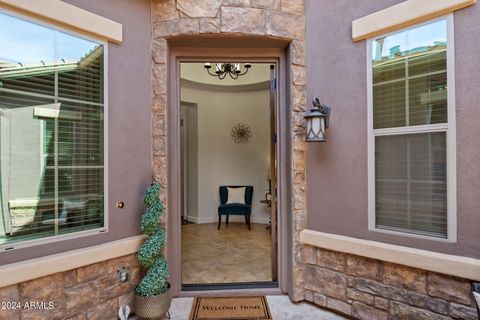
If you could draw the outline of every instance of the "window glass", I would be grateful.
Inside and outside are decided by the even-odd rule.
[[[372,65],[374,108],[375,117],[374,124],[374,129],[441,123],[447,123],[446,87],[447,73],[446,67],[447,37],[446,19],[377,39],[372,42]]]
[[[374,156],[375,206],[375,228],[414,233],[445,238],[447,234],[447,139],[448,132],[447,75],[447,19],[440,20],[380,38],[372,41],[372,72]],[[443,128],[433,127],[437,124],[445,124]],[[415,128],[422,124],[421,131]]]
[[[104,227],[103,182],[104,166],[104,104],[104,48],[102,44],[58,31],[8,15],[0,13],[0,245],[8,243],[45,237]]]
[[[373,89],[373,105],[375,106],[374,115],[374,122],[379,127],[401,127],[406,125],[406,111],[405,106],[406,102],[405,89],[405,82],[400,82],[394,85],[390,84],[377,85]]]
[[[103,102],[103,46],[99,44],[66,34],[57,32],[55,36],[56,50],[59,61],[57,67],[58,71],[58,85],[59,97],[101,103]]]
[[[54,62],[55,58],[54,51],[54,44],[55,32],[51,29],[43,27],[0,13],[0,66],[1,78],[0,88],[53,96],[54,94]]]
[[[375,160],[375,175],[377,227],[405,230],[413,230],[442,236],[446,234],[447,223],[446,216],[446,135],[444,131],[435,133],[415,134],[382,136],[376,137],[375,142],[376,155]]]

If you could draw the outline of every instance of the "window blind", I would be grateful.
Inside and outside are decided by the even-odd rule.
[[[377,226],[387,228],[409,230],[442,235],[446,234],[447,229],[446,210],[447,206],[446,191],[446,137],[444,131],[435,133],[381,136],[375,138],[375,178]]]
[[[104,227],[104,98],[104,48],[102,44],[71,35],[0,13],[0,102],[0,244],[22,241]]]
[[[374,156],[375,204],[375,224],[377,228],[442,237],[447,236],[447,136],[448,131],[447,78],[447,27],[446,20],[441,20],[377,39],[372,42],[372,72]],[[418,133],[415,126],[422,126]],[[445,124],[439,130],[438,124]]]

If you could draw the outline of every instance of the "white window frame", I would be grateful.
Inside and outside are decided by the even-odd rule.
[[[103,190],[104,200],[103,227],[69,233],[65,234],[49,236],[36,239],[19,241],[10,243],[0,244],[0,252],[10,251],[18,249],[57,242],[106,233],[109,231],[109,224],[108,205],[109,201],[108,194],[109,193],[108,186],[108,41],[101,38],[97,38],[59,26],[53,23],[48,23],[24,14],[0,8],[0,13],[8,15],[29,22],[77,37],[95,42],[103,45],[104,53],[104,57],[103,61],[104,65],[104,84],[103,88],[104,92],[103,113],[103,135],[104,133],[103,167],[104,171],[103,176]],[[26,94],[33,96],[45,97],[47,95],[31,93]],[[53,96],[47,96],[50,98],[57,99],[57,93]],[[61,100],[72,100],[67,98],[61,98]],[[15,90],[7,90],[11,92],[18,92]]]
[[[444,16],[378,36],[367,39],[367,97],[368,105],[367,109],[368,123],[368,213],[368,231],[377,232],[409,237],[432,240],[443,242],[456,242],[457,238],[457,230],[456,175],[456,136],[455,97],[454,46],[454,19],[453,14]],[[372,58],[372,42],[380,38],[432,23],[441,20],[446,20],[447,30],[447,109],[448,119],[447,123],[401,127],[382,129],[373,129],[373,91]],[[447,182],[447,237],[444,238],[414,233],[415,232],[389,230],[376,227],[375,196],[375,136],[379,136],[403,134],[425,133],[426,132],[446,132]]]

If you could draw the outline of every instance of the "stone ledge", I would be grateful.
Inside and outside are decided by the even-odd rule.
[[[398,4],[352,21],[352,37],[353,41],[359,41],[396,30],[451,13],[457,10],[467,7],[476,3],[476,0],[408,0]]]
[[[53,274],[79,268],[88,265],[107,260],[135,253],[146,238],[142,235],[114,241],[90,247],[70,251],[40,258],[23,261],[6,265],[0,267],[0,288],[26,281],[39,278]]]
[[[416,268],[445,274],[472,280],[480,281],[480,259],[451,255],[418,249],[388,244],[380,242],[360,239],[356,238],[325,233],[307,229],[300,233],[300,241],[305,244],[317,247],[385,261]]]

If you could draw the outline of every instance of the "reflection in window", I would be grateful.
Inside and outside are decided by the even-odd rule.
[[[443,19],[373,40],[371,50],[372,71],[374,156],[375,202],[375,227],[385,229],[445,238],[447,234],[447,159],[448,112],[447,95],[447,20]]]
[[[446,92],[447,74],[446,65],[447,43],[446,39],[447,33],[446,20],[442,20],[378,39],[372,42],[373,86],[374,106],[375,110],[374,129],[441,123],[447,122],[447,96]]]
[[[104,169],[104,121],[103,116],[104,104],[104,45],[0,13],[0,244],[32,239],[104,227],[103,181]]]

